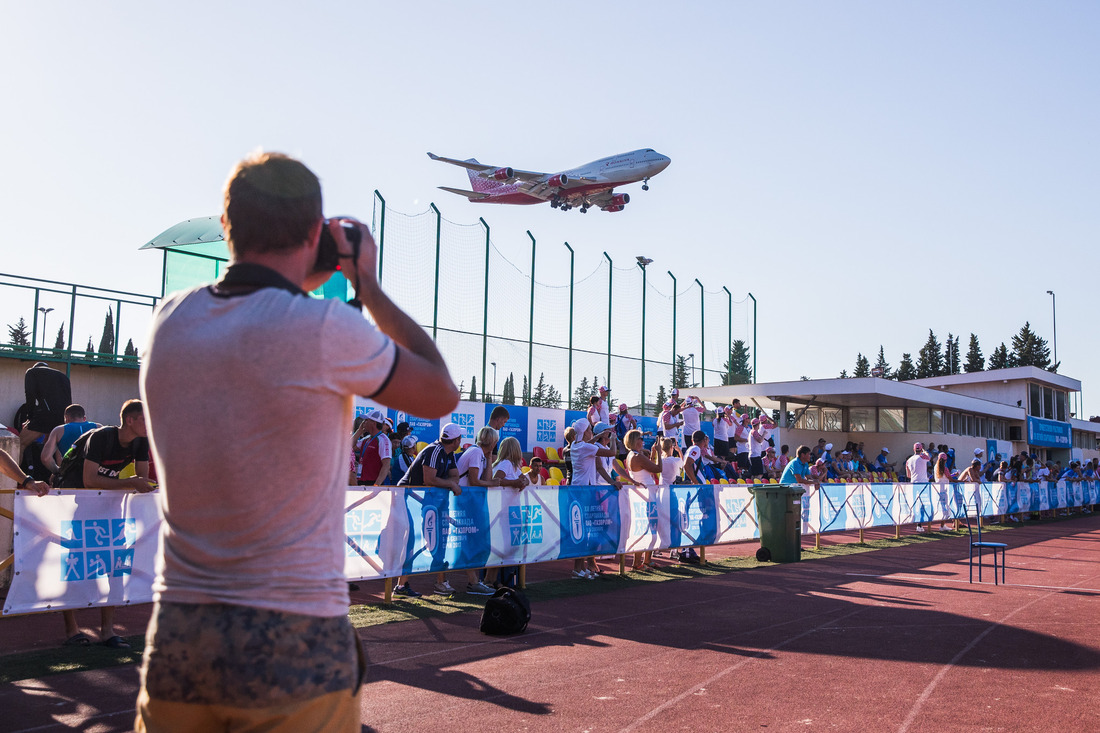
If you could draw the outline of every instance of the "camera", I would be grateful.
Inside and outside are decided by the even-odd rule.
[[[323,224],[319,241],[318,254],[314,267],[314,272],[328,272],[340,270],[340,259],[336,242],[329,229],[330,219],[326,219]],[[361,241],[361,232],[353,223],[341,222],[345,236],[352,248],[351,258],[357,262]]]

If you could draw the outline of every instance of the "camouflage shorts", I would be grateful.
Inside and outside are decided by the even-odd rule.
[[[357,689],[363,667],[358,638],[347,617],[322,618],[233,605],[157,603],[147,634],[142,673],[143,684],[151,698],[168,701],[246,707],[263,707],[286,702],[305,700],[336,691]]]

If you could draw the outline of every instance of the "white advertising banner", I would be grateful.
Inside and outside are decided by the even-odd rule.
[[[159,513],[155,494],[89,490],[56,490],[44,497],[17,490],[15,497],[14,577],[2,610],[5,614],[150,602],[159,542]]]

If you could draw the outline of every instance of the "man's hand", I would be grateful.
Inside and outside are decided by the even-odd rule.
[[[47,495],[51,487],[45,482],[33,480],[28,482],[25,488],[28,490],[33,491],[39,497]]]
[[[329,230],[337,244],[337,249],[341,262],[341,271],[349,281],[355,284],[357,276],[359,288],[377,287],[377,246],[367,226],[355,218],[346,217],[329,220]],[[347,238],[342,222],[353,224],[359,231],[361,239],[357,261],[349,265],[348,261],[354,256],[354,248]]]
[[[120,480],[120,488],[136,491],[140,493],[148,493],[158,489],[158,484],[150,479],[136,476],[128,479]]]

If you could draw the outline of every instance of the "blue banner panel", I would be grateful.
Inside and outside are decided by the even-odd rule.
[[[574,558],[617,553],[621,527],[618,491],[611,487],[577,487],[563,486],[558,489],[560,532],[560,558]]]
[[[821,504],[821,521],[820,532],[846,529],[847,524],[847,510],[846,503],[848,486],[844,484],[822,484],[819,492]]]
[[[509,413],[509,419],[499,432],[499,440],[498,444],[508,437],[516,437],[520,444],[522,452],[530,452],[533,446],[528,446],[528,407],[519,405],[505,405]],[[486,409],[485,415],[491,414],[492,410],[497,405],[488,405]]]
[[[1027,421],[1028,444],[1034,446],[1060,448],[1069,448],[1072,444],[1072,429],[1071,424],[1028,416]]]
[[[688,547],[712,544],[717,534],[717,510],[715,496],[715,487],[711,485],[694,486],[682,485],[670,486],[670,539],[671,547]]]
[[[867,488],[870,496],[872,526],[883,526],[893,524],[896,516],[895,493],[894,484],[869,484]]]

